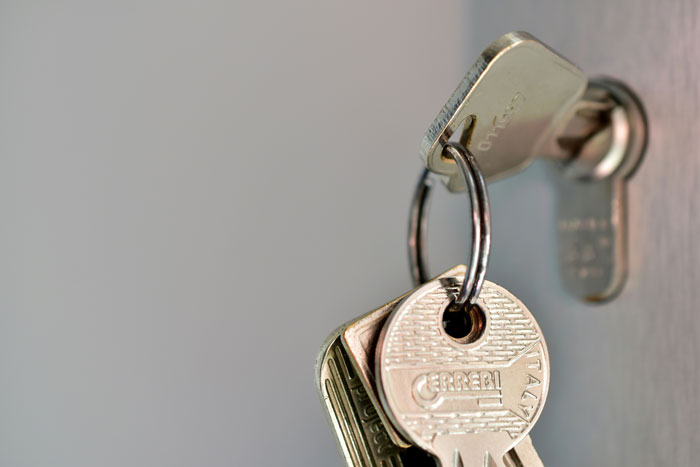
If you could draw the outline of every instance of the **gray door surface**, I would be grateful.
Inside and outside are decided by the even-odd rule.
[[[419,144],[427,127],[483,47],[512,29],[529,31],[592,75],[606,74],[627,82],[644,101],[651,125],[647,156],[629,185],[630,267],[628,282],[618,299],[597,307],[581,304],[564,292],[557,269],[554,186],[541,162],[514,177],[491,184],[494,239],[488,279],[507,287],[528,305],[546,336],[552,362],[550,397],[531,436],[546,466],[694,466],[700,458],[700,320],[694,298],[700,286],[700,221],[696,213],[700,196],[700,6],[692,0],[448,2],[198,1],[62,2],[0,2],[0,467],[298,466],[342,465],[313,385],[313,362],[324,338],[339,324],[385,303],[411,288],[405,241],[409,200],[420,169]],[[435,273],[466,261],[469,240],[464,198],[437,188],[430,213],[430,259]]]

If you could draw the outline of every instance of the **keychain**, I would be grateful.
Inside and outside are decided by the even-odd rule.
[[[460,144],[452,143],[445,146],[445,155],[454,159],[464,179],[472,210],[472,251],[469,267],[458,266],[367,315],[342,326],[329,337],[317,360],[317,385],[340,449],[348,465],[435,465],[435,457],[441,466],[536,466],[542,464],[527,434],[543,409],[549,382],[549,361],[545,342],[533,316],[519,300],[504,288],[485,280],[490,248],[490,211],[485,181],[472,154]],[[425,215],[430,185],[429,175],[425,172],[420,179],[411,211],[409,246],[413,274],[416,283],[425,282]]]
[[[626,273],[625,183],[643,155],[646,144],[646,122],[642,105],[630,89],[612,78],[589,80],[580,69],[526,32],[505,33],[487,47],[448,100],[423,137],[420,152],[426,166],[414,195],[409,224],[409,261],[415,289],[376,310],[338,328],[326,341],[317,360],[317,386],[340,450],[348,466],[415,465],[525,467],[542,465],[528,434],[543,409],[550,381],[548,352],[542,333],[530,311],[509,291],[485,279],[490,251],[490,209],[485,180],[499,179],[526,167],[536,156],[548,159],[555,172],[559,196],[558,223],[560,269],[564,284],[575,296],[586,301],[608,300],[620,291]],[[471,206],[472,238],[470,261],[430,280],[425,264],[426,208],[434,174],[439,175],[449,191],[467,193]]]

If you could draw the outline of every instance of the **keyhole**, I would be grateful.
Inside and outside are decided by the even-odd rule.
[[[483,333],[485,322],[485,315],[478,305],[471,306],[467,309],[452,302],[448,305],[443,314],[443,328],[447,334],[458,342],[466,344],[472,343],[479,339]]]

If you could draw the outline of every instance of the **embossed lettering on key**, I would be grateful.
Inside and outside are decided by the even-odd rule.
[[[442,156],[443,148],[454,132],[463,124],[465,133],[461,138],[475,156],[486,179],[501,178],[523,168],[536,156],[549,156],[544,154],[555,130],[584,93],[588,82],[587,77],[573,64],[526,32],[513,32],[502,36],[487,47],[454,92],[427,131],[421,144],[421,154],[429,170],[446,176],[448,188],[452,191],[464,191],[465,185],[453,161]]]
[[[477,302],[486,317],[483,332],[475,342],[468,344],[459,343],[445,332],[442,322],[443,311],[456,296],[463,277],[459,276],[430,281],[404,299],[393,311],[381,333],[376,352],[376,368],[379,396],[386,413],[400,433],[413,443],[438,457],[442,466],[505,466],[504,455],[524,439],[539,416],[545,401],[549,382],[549,364],[546,346],[540,330],[532,315],[518,299],[500,286],[486,281]]]
[[[340,340],[340,330],[336,330],[326,341],[318,357],[316,365],[316,382],[329,422],[333,429],[339,449],[347,465],[351,467],[358,466],[379,466],[390,465],[399,467],[403,465],[400,456],[403,449],[393,444],[375,408],[374,403],[370,400],[358,375],[352,367]]]

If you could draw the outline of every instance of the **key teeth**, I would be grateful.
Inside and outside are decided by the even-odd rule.
[[[455,449],[454,453],[454,457],[453,466],[456,467],[464,467],[464,466],[461,455],[460,456],[459,450]]]
[[[494,459],[489,452],[484,452],[483,467],[498,467]],[[455,449],[453,463],[453,467],[464,467],[463,459],[458,449]]]
[[[493,457],[490,452],[484,452],[483,467],[498,467],[498,465]],[[461,454],[458,449],[454,449],[453,467],[464,467],[464,463]]]
[[[498,467],[498,464],[490,452],[486,452],[484,459],[484,467]]]

